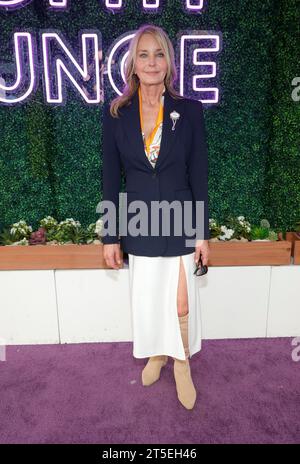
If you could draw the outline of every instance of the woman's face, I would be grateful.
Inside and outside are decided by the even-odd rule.
[[[157,41],[151,34],[146,33],[141,36],[138,44],[137,51],[135,68],[135,72],[138,76],[140,80],[140,83],[147,85],[160,84],[164,82],[164,79],[167,72],[167,64],[166,57],[164,52],[161,48]]]

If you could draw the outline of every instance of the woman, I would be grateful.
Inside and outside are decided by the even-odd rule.
[[[142,200],[147,209],[142,219],[153,219],[150,214],[151,202],[166,200],[170,202],[177,200],[182,207],[185,200],[193,205],[193,228],[195,221],[195,201],[204,202],[204,235],[197,239],[184,231],[180,235],[176,234],[171,220],[169,234],[163,234],[160,225],[158,233],[136,234],[126,232],[120,236],[117,230],[102,237],[104,248],[104,257],[108,266],[118,270],[120,263],[120,245],[129,257],[130,290],[133,328],[133,355],[138,358],[150,357],[142,372],[142,385],[150,385],[159,379],[161,369],[167,362],[169,356],[173,357],[174,363],[173,369],[178,398],[185,408],[193,409],[196,399],[196,392],[193,382],[188,358],[201,349],[201,322],[198,290],[193,272],[201,254],[203,264],[207,264],[209,253],[208,241],[209,237],[207,168],[207,152],[202,104],[198,101],[182,97],[176,93],[173,86],[176,76],[173,46],[163,29],[153,25],[142,25],[131,41],[125,68],[125,87],[122,95],[115,98],[104,111],[103,132],[103,200],[110,200],[116,207],[117,215],[120,208],[123,213],[119,226],[129,225],[132,215],[129,209],[131,201]],[[119,204],[119,196],[122,168],[125,172],[128,211]],[[111,215],[111,224],[115,218]]]

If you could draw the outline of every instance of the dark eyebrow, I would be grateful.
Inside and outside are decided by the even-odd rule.
[[[158,51],[162,50],[163,49],[159,48],[157,49],[155,50]],[[146,51],[146,52],[149,50],[145,50],[143,49],[138,51]]]

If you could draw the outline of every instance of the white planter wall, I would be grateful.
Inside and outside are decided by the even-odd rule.
[[[270,298],[268,316],[268,324],[267,337],[276,337],[284,335],[285,336],[300,336],[300,266],[284,266],[282,269],[280,265],[276,267],[272,267],[272,273],[270,289]]]
[[[202,303],[201,309],[203,330],[203,336],[207,339],[232,338],[240,338],[263,337],[267,337],[267,321],[269,296],[270,278],[271,271],[270,266],[250,266],[244,267],[230,266],[228,267],[211,267],[208,274],[199,278],[201,282],[199,283],[200,299]]]
[[[59,318],[60,338],[62,343],[77,342],[98,342],[127,341],[131,340],[131,317],[128,288],[129,284],[128,279],[128,268],[119,270],[99,270],[95,269],[83,270],[55,270],[56,279],[57,301]]]
[[[56,296],[55,285],[54,272],[50,270],[16,270],[14,271],[0,271],[0,335],[1,343],[5,342],[6,345],[14,344],[59,343]]]
[[[99,270],[95,269],[77,270],[50,270],[0,271],[0,345],[96,342],[111,342],[132,341],[132,331],[129,290],[129,273],[127,267],[120,270]],[[242,266],[210,267],[207,275],[197,278],[200,293],[203,339],[216,339],[300,336],[300,266],[288,266]]]

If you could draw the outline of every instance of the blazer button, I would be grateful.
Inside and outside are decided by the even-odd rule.
[[[152,172],[152,177],[155,178],[157,173],[155,171],[153,174]]]

